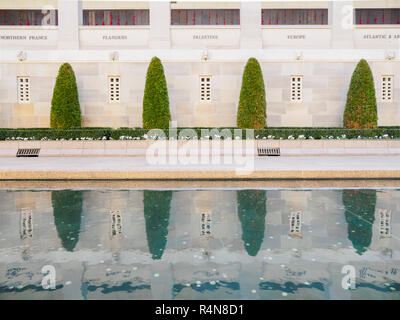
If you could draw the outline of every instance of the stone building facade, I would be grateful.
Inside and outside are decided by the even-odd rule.
[[[283,292],[294,289],[288,299],[365,299],[371,297],[375,299],[398,299],[400,294],[398,286],[400,276],[399,263],[400,240],[397,236],[400,230],[399,207],[400,192],[395,189],[366,190],[312,189],[251,189],[244,192],[262,194],[265,201],[264,218],[255,229],[250,220],[244,221],[239,214],[238,193],[244,190],[203,189],[199,190],[178,189],[171,191],[170,210],[165,223],[156,220],[157,226],[166,228],[166,240],[161,259],[154,259],[149,251],[150,236],[145,208],[146,202],[143,190],[94,190],[78,189],[66,192],[80,194],[82,199],[78,214],[79,223],[69,227],[74,221],[56,209],[55,193],[66,191],[55,190],[0,190],[1,209],[0,224],[0,299],[7,299],[183,299],[281,299]],[[357,228],[365,217],[363,211],[351,209],[357,223],[352,222],[343,199],[344,192],[357,192],[356,198],[364,191],[377,198],[368,217],[371,224],[358,229],[358,235],[353,235],[351,224]],[[42,267],[49,264],[57,269],[57,290],[40,290]],[[353,265],[357,271],[358,290],[343,290],[341,284],[344,276],[341,272],[344,265]],[[290,235],[292,212],[300,213],[300,235]],[[210,225],[210,234],[203,235],[203,224]],[[251,248],[258,242],[257,254],[250,255]],[[365,251],[355,252],[360,243],[366,246]],[[387,283],[397,285],[393,292],[387,287]],[[112,219],[114,213],[120,214],[120,219]],[[202,290],[196,287],[200,280]],[[252,238],[245,238],[250,231]],[[221,285],[210,282],[219,280]],[[258,229],[260,237],[254,236]],[[322,288],[310,284],[319,284]],[[204,219],[203,214],[210,218]]]
[[[341,126],[347,91],[352,73],[358,61],[363,58],[369,62],[374,76],[378,105],[378,126],[400,125],[400,113],[398,109],[400,93],[400,80],[398,82],[400,33],[400,3],[394,0],[360,1],[337,1],[191,2],[187,1],[167,2],[60,0],[3,0],[0,6],[0,127],[48,127],[52,93],[59,66],[64,62],[71,62],[76,74],[84,126],[142,127],[142,101],[147,67],[152,56],[158,56],[163,62],[168,86],[172,119],[180,126],[235,126],[237,109],[244,65],[249,57],[256,57],[261,65],[265,82],[267,102],[267,125],[272,127],[287,126]],[[110,86],[113,80],[118,81],[118,87]]]

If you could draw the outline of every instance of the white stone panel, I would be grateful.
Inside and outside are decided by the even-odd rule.
[[[149,27],[141,27],[137,26],[127,27],[113,27],[104,29],[104,27],[90,27],[86,26],[79,29],[80,45],[82,49],[101,49],[116,50],[130,48],[147,48],[149,43]]]
[[[281,25],[283,26],[263,26],[262,31],[263,48],[291,48],[298,50],[309,48],[329,48],[331,41],[331,28],[326,26],[300,26],[296,28],[289,26]]]
[[[207,27],[199,26],[189,27],[173,26],[170,28],[171,36],[171,44],[172,48],[208,49],[231,48],[240,48],[240,27],[228,26],[230,27],[222,26],[217,26]]]
[[[36,49],[54,49],[57,47],[58,35],[58,31],[56,27],[36,27],[34,26],[13,28],[9,27],[5,27],[1,26],[0,29],[0,49],[3,50],[17,49],[21,50]],[[15,53],[15,60],[17,60],[17,57]]]
[[[369,26],[365,27],[361,26],[357,26],[354,30],[354,42],[356,48],[369,48],[392,49],[398,49],[400,46],[400,31],[398,28],[394,28],[390,26]]]

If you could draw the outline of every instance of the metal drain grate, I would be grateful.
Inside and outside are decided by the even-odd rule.
[[[22,149],[18,149],[16,156],[17,157],[37,157],[39,156],[40,148],[20,148]]]
[[[258,156],[280,156],[280,148],[257,148]]]

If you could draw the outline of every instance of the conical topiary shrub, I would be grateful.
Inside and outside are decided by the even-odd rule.
[[[169,127],[169,123],[171,119],[169,105],[169,100],[166,80],[165,78],[163,66],[159,58],[153,57],[150,63],[147,71],[145,88],[143,102],[143,127],[147,129],[165,129]]]
[[[146,227],[146,232],[149,251],[152,255],[152,260],[160,260],[166,247],[167,240],[170,210],[172,195],[172,191],[162,191],[144,190],[143,193],[144,215]]]
[[[352,75],[351,81],[347,96],[347,101],[344,113],[343,124],[345,128],[354,129],[372,129],[377,127],[377,122],[378,118],[377,113],[377,107],[374,83],[372,72],[366,60],[362,59],[358,64]]]
[[[348,239],[352,242],[353,246],[356,250],[357,254],[362,255],[367,249],[371,243],[373,232],[373,226],[375,218],[376,196],[376,190],[342,190],[342,199],[345,210],[345,218],[348,225]]]
[[[52,191],[52,202],[55,226],[62,245],[66,250],[72,252],[79,240],[79,238],[81,223],[83,196],[82,191],[62,190],[57,191]]]
[[[255,58],[250,58],[245,67],[242,79],[242,84],[237,116],[237,125],[239,128],[260,129],[264,128],[266,124],[266,100],[264,82],[261,68],[258,62]]]
[[[51,128],[58,129],[67,129],[81,126],[81,113],[79,101],[78,92],[74,71],[69,63],[65,63],[60,67],[53,92],[53,98],[52,96],[50,122]]]
[[[237,196],[238,214],[242,227],[242,239],[247,253],[251,256],[256,256],[260,249],[264,239],[266,210],[266,190],[237,190]]]

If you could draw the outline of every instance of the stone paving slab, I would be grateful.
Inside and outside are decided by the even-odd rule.
[[[223,141],[205,141],[168,141],[164,152],[161,148],[157,149],[159,153],[175,154],[184,148],[188,152],[194,152],[200,154],[206,154],[210,153],[230,155],[238,151],[245,152],[249,155],[257,155],[257,147],[266,148],[280,147],[282,156],[306,156],[353,155],[400,155],[400,141],[394,140],[279,140],[261,140],[251,141],[250,144],[243,140],[230,141],[227,148]],[[53,157],[66,156],[70,157],[95,156],[140,156],[144,157],[154,141],[0,141],[0,157],[15,157],[18,148],[41,148],[40,157]]]
[[[250,189],[254,188],[269,189],[297,189],[301,190],[306,189],[330,189],[334,188],[341,189],[367,188],[380,189],[387,189],[400,188],[400,180],[392,179],[378,180],[380,179],[371,179],[367,180],[355,179],[320,180],[316,179],[304,180],[264,180],[254,179],[252,180],[0,180],[0,190],[55,190],[66,189],[85,190],[89,189],[112,190],[132,190],[155,189],[169,189],[175,190],[180,189],[184,190],[193,189],[201,190],[230,189]]]
[[[330,148],[326,149],[308,148],[285,148],[280,150],[281,156],[333,156],[347,156],[352,155],[356,156],[377,155],[400,155],[400,148]],[[147,149],[138,148],[120,149],[109,149],[97,148],[93,149],[75,148],[71,148],[49,149],[45,148],[40,150],[39,157],[52,157],[67,156],[71,157],[92,156],[137,156],[145,157]],[[15,157],[18,149],[0,149],[0,157]],[[257,150],[254,148],[246,150],[241,150],[248,155],[257,156]],[[218,150],[213,154],[224,155],[232,155],[234,152],[224,152],[224,150]],[[196,153],[200,155],[209,154],[208,151],[204,152],[197,150]],[[175,156],[178,152],[166,152]],[[165,154],[163,151],[158,154]]]
[[[281,157],[255,157],[248,160],[248,170],[243,170],[246,164],[183,164],[178,162],[174,164],[150,164],[145,157],[138,156],[134,157],[74,157],[0,158],[0,180],[42,179],[46,180],[71,179],[97,179],[101,180],[116,179],[400,179],[400,156],[392,155],[386,156],[335,156],[315,157],[303,156]]]

